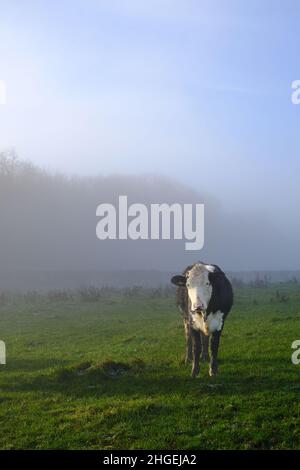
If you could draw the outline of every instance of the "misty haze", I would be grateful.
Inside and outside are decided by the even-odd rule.
[[[0,154],[0,180],[1,252],[0,267],[2,288],[43,288],[76,287],[89,284],[112,285],[150,284],[154,285],[167,283],[171,272],[180,271],[187,265],[199,259],[222,265],[227,270],[238,276],[237,271],[266,271],[279,270],[287,272],[278,275],[284,278],[295,275],[292,271],[297,269],[297,236],[291,243],[290,234],[280,223],[280,218],[272,218],[258,207],[253,207],[253,211],[232,211],[222,205],[222,195],[215,191],[210,193],[193,189],[175,180],[158,175],[148,175],[72,176],[46,171],[30,163],[19,160],[12,152]],[[155,203],[205,203],[205,244],[201,251],[186,252],[184,240],[99,240],[96,236],[96,207],[102,203],[118,204],[118,197],[122,194],[128,195],[128,203],[142,203],[148,205]]]

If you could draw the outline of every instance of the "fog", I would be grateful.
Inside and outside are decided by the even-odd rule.
[[[63,2],[16,2],[12,0],[2,5],[0,21],[0,82],[6,87],[0,98],[0,152],[15,147],[19,160],[10,151],[2,154],[0,174],[0,287],[54,285],[58,287],[116,279],[115,272],[131,272],[132,282],[149,279],[147,272],[161,280],[161,273],[181,270],[189,263],[198,259],[218,264],[227,271],[299,270],[298,234],[300,230],[299,211],[299,107],[291,103],[292,82],[298,78],[297,51],[299,31],[296,6],[292,9],[279,2],[253,0],[248,6],[234,1],[152,1],[151,8],[147,2],[110,0],[97,1],[67,0]],[[202,251],[185,251],[185,241],[130,241],[98,240],[96,236],[96,207],[102,203],[116,203],[119,195],[128,195],[128,203],[205,203],[205,242]]]
[[[57,280],[56,285],[72,285],[92,282],[97,271],[102,273],[101,283],[105,283],[105,272],[120,271],[134,271],[138,272],[157,271],[177,272],[183,270],[186,265],[197,260],[215,263],[230,271],[299,269],[296,232],[293,239],[288,229],[280,225],[280,220],[273,219],[257,207],[251,212],[228,212],[223,205],[219,193],[198,192],[174,180],[158,175],[122,175],[79,177],[48,172],[28,162],[22,162],[10,153],[2,154],[0,160],[0,215],[1,219],[0,244],[0,268],[2,283],[11,288],[20,275],[25,279],[35,274],[36,279],[49,276]],[[199,251],[185,251],[185,240],[99,240],[96,236],[96,208],[101,203],[113,203],[117,208],[119,195],[127,195],[129,204],[139,202],[148,206],[152,203],[205,203],[205,247]],[[111,273],[106,283],[114,283]],[[72,272],[72,283],[67,281]]]

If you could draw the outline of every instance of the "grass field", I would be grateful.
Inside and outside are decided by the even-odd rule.
[[[242,287],[236,293],[235,305],[225,324],[220,350],[220,374],[212,379],[208,375],[208,364],[203,364],[199,379],[190,379],[190,367],[183,364],[184,343],[182,323],[173,297],[160,298],[108,296],[92,302],[69,298],[60,300],[55,298],[17,299],[4,302],[0,309],[0,339],[7,343],[7,365],[0,366],[0,418],[1,422],[0,449],[262,449],[300,449],[300,367],[291,363],[291,343],[300,337],[300,286],[287,284],[265,288]],[[275,295],[276,288],[290,297],[281,302]]]

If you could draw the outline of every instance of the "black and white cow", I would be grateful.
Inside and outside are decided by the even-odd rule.
[[[201,359],[206,362],[210,354],[210,364],[209,373],[211,377],[216,374],[218,369],[217,358],[220,339],[226,317],[231,309],[233,302],[233,293],[231,284],[223,272],[218,266],[201,262],[198,262],[186,268],[182,275],[177,275],[171,278],[171,282],[177,286],[177,305],[181,312],[183,317],[186,341],[186,362],[193,360],[192,373],[192,377],[196,377],[199,373],[200,369],[199,363],[201,353]]]

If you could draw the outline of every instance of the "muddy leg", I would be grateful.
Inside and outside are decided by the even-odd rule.
[[[184,325],[186,344],[186,348],[185,363],[192,362],[193,358],[193,347],[192,338],[190,330],[190,325],[188,320],[184,318],[183,323],[184,321]]]
[[[202,345],[201,358],[201,362],[208,362],[209,360],[209,336],[204,335],[206,334],[201,333],[201,341]]]
[[[200,371],[200,367],[199,363],[201,350],[201,339],[200,332],[195,330],[192,327],[190,330],[191,332],[193,344],[193,360],[192,373],[192,377],[194,378],[198,375]]]
[[[221,335],[221,331],[216,331],[211,335],[210,346],[210,364],[209,375],[212,376],[216,375],[218,370],[218,366],[217,359],[219,344]]]

